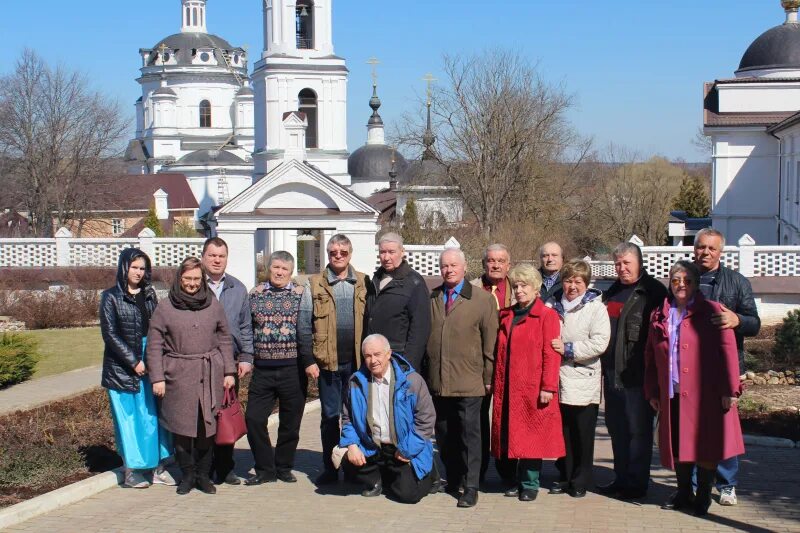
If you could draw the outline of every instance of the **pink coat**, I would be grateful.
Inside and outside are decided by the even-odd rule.
[[[500,313],[500,328],[497,342],[493,391],[493,415],[491,437],[491,447],[494,457],[523,458],[529,459],[564,457],[565,450],[558,397],[561,356],[552,348],[551,341],[560,337],[560,321],[557,312],[546,306],[537,298],[528,314],[512,328],[513,308],[503,309]],[[506,387],[506,370],[509,365],[508,380],[509,409],[508,418],[508,450],[501,450],[501,432],[504,398]],[[554,396],[548,404],[540,404],[539,395],[541,390],[553,392]]]
[[[733,329],[721,330],[711,323],[712,314],[720,312],[720,304],[706,299],[696,292],[694,302],[689,308],[680,328],[679,365],[680,376],[679,381],[680,406],[679,421],[679,462],[716,462],[745,453],[737,407],[724,411],[721,403],[723,397],[739,397],[741,390],[738,371],[738,353]],[[664,467],[674,469],[671,435],[672,431],[669,392],[670,369],[669,316],[670,303],[667,298],[663,305],[653,311],[645,354],[645,395],[648,400],[658,399],[660,408],[658,436],[661,462]]]

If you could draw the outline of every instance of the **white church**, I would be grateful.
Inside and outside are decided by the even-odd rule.
[[[259,57],[250,57],[247,50],[207,32],[207,0],[181,0],[181,31],[157,42],[153,47],[140,50],[142,95],[136,104],[137,125],[135,138],[128,146],[126,158],[130,173],[179,173],[185,175],[198,202],[201,222],[228,242],[232,251],[231,272],[251,287],[256,280],[256,251],[293,250],[302,242],[308,273],[326,264],[324,244],[333,233],[347,233],[354,245],[353,265],[360,270],[370,272],[375,268],[375,237],[380,213],[366,199],[375,193],[391,189],[390,174],[406,168],[405,159],[386,144],[375,85],[373,92],[366,145],[350,155],[347,144],[347,94],[348,70],[344,59],[334,54],[331,0],[263,0],[264,47]],[[248,63],[253,61],[253,74],[248,78]]]
[[[780,244],[787,245],[800,245],[800,23],[798,19],[799,0],[781,0],[785,14],[785,22],[768,30],[753,41],[744,54],[733,78],[719,79],[704,85],[704,133],[711,138],[713,150],[712,225],[727,235],[732,244],[744,234],[748,234],[760,245]]]

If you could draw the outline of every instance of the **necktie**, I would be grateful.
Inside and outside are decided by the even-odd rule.
[[[497,309],[500,310],[501,308],[497,293],[497,286],[495,285],[491,285],[491,292],[496,302]]]
[[[447,297],[445,305],[445,312],[448,316],[450,312],[454,303],[455,297],[455,289],[447,289],[446,293]]]

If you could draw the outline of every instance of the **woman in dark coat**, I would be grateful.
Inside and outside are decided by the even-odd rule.
[[[552,341],[560,337],[560,324],[558,315],[553,309],[546,307],[538,296],[542,283],[541,275],[532,265],[522,264],[514,267],[509,276],[517,302],[513,307],[501,310],[495,362],[492,434],[491,441],[492,454],[497,458],[496,466],[503,480],[512,485],[504,494],[509,497],[517,497],[522,501],[532,501],[536,499],[540,485],[539,476],[544,458],[558,458],[565,455],[565,451],[558,397],[561,356],[552,348]]]
[[[705,515],[711,503],[711,490],[718,461],[745,453],[736,404],[741,391],[736,340],[732,329],[719,329],[710,319],[721,310],[719,304],[705,299],[699,289],[700,274],[695,265],[687,261],[678,261],[670,270],[671,295],[651,314],[651,324],[645,354],[645,375],[644,392],[651,405],[659,414],[659,447],[662,466],[676,470],[678,493],[664,508],[675,509],[694,507],[695,515]],[[692,495],[692,471],[697,464],[697,493]]]
[[[157,304],[156,294],[151,284],[151,264],[148,256],[138,248],[127,248],[119,255],[116,285],[102,293],[100,311],[101,333],[105,344],[101,385],[108,390],[118,452],[123,459],[125,468],[124,485],[133,488],[146,488],[150,486],[150,473],[154,483],[175,485],[174,480],[161,462],[172,454],[171,436],[159,426],[156,403],[147,374],[144,351],[146,345],[149,320]]]
[[[199,259],[190,256],[181,263],[167,300],[161,302],[151,320],[147,351],[154,394],[161,399],[160,423],[174,434],[176,457],[184,477],[177,489],[178,494],[186,494],[196,485],[201,491],[212,494],[217,491],[209,478],[212,456],[213,437],[216,433],[216,414],[223,401],[224,390],[233,387],[236,368],[233,356],[231,339],[224,310],[207,285],[207,276]]]

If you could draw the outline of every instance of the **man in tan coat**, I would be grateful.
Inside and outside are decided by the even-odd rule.
[[[427,345],[428,369],[428,382],[437,414],[436,437],[441,456],[446,469],[450,490],[454,491],[463,486],[463,491],[458,500],[458,507],[473,507],[477,502],[481,463],[481,402],[490,390],[493,376],[494,350],[498,327],[497,303],[490,294],[465,281],[466,258],[460,249],[447,249],[440,255],[440,267],[443,284],[432,291],[430,302],[432,321],[431,333]]]

